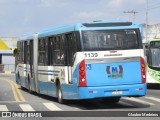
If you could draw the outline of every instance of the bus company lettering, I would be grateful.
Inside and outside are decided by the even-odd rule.
[[[108,75],[108,78],[114,79],[118,78],[122,78],[123,76],[123,69],[122,65],[117,66],[119,67],[114,67],[108,66],[106,67],[106,71]]]

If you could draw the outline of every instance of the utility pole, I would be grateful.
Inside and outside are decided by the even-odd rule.
[[[124,11],[123,13],[133,14],[133,20],[135,23],[136,18],[136,14],[139,12],[133,10],[131,11]]]
[[[148,43],[148,0],[146,0],[146,40]]]

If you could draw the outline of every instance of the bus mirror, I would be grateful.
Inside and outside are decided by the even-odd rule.
[[[146,50],[146,56],[150,55],[149,54],[149,50],[147,48]]]
[[[18,49],[17,51],[17,48],[14,48],[13,51],[13,56],[15,57],[17,53]]]
[[[147,45],[145,45],[145,49],[148,49],[150,47]]]

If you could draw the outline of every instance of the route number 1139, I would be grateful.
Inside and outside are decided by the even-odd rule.
[[[98,57],[98,53],[85,53],[85,55],[84,53],[85,57]]]

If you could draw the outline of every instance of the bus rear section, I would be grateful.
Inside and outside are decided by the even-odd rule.
[[[89,31],[83,33],[83,43],[86,41],[87,45],[83,47],[84,51],[82,57],[83,58],[79,64],[79,96],[81,99],[104,98],[113,97],[117,98],[122,96],[135,97],[145,96],[146,92],[146,80],[145,69],[144,56],[140,40],[142,40],[138,36],[138,30],[112,30],[110,31]],[[104,41],[101,43],[99,42]]]
[[[139,56],[140,57],[133,57],[127,58],[129,57],[118,58],[114,58],[94,59],[86,59],[82,60],[79,66],[79,83],[80,97],[85,98],[89,98],[109,97],[122,96],[143,96],[145,95],[146,87],[145,69],[144,60],[143,58]]]

